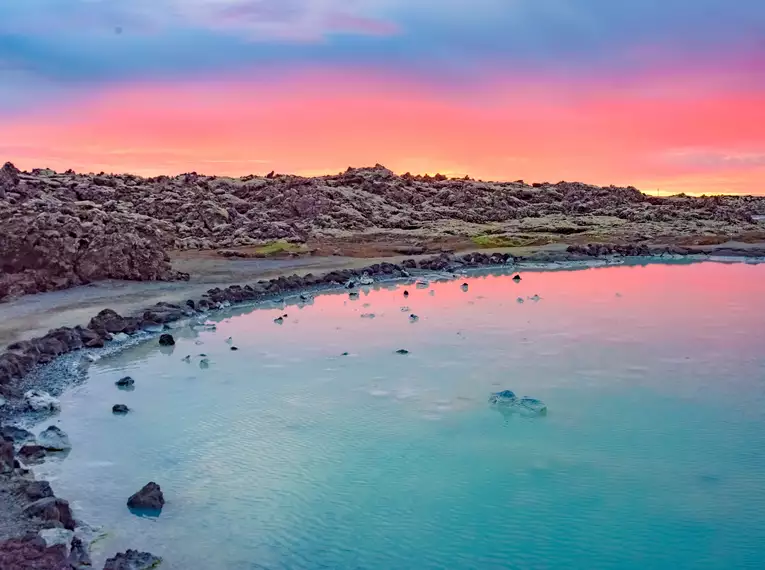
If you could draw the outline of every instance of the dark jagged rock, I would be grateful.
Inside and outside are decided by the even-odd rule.
[[[163,494],[159,485],[153,482],[150,482],[140,490],[129,498],[126,505],[131,509],[149,511],[160,511],[163,507],[165,503]]]
[[[24,492],[31,501],[35,501],[46,498],[53,497],[54,494],[50,485],[49,482],[42,480],[35,480],[27,483],[24,488]]]
[[[49,522],[56,522],[61,524],[65,528],[69,530],[74,530],[75,526],[75,522],[68,502],[62,499],[55,497],[48,497],[38,500],[27,506],[24,511],[30,518],[34,518]]]
[[[67,558],[66,547],[62,545],[47,546],[45,540],[36,535],[31,534],[22,538],[16,538],[0,542],[0,570],[73,570]]]
[[[134,550],[128,550],[123,553],[119,553],[113,557],[106,560],[104,570],[150,570],[159,566],[162,560],[161,558],[146,552],[141,552]]]
[[[512,280],[516,282],[520,282],[521,280],[521,276],[517,274],[513,276]]]
[[[175,345],[175,341],[172,335],[170,334],[164,333],[166,334],[162,334],[159,338],[159,344],[162,346],[170,346]]]
[[[90,568],[92,565],[92,561],[86,545],[79,537],[75,536],[72,539],[70,546],[70,552],[68,557],[68,561],[71,567],[75,569],[79,569]]]
[[[113,414],[122,415],[129,413],[129,409],[126,405],[122,404],[117,404],[113,406],[112,410]]]
[[[41,446],[34,444],[25,444],[19,449],[18,454],[19,458],[27,464],[42,461],[46,455],[45,449]]]
[[[4,438],[18,444],[35,441],[35,437],[33,433],[25,429],[14,426],[7,425],[0,427],[0,439]]]
[[[129,376],[126,376],[121,378],[114,383],[119,387],[124,388],[134,387],[135,383],[135,382],[133,378]]]

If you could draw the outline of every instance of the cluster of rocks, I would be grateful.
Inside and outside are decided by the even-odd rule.
[[[75,519],[68,501],[55,496],[49,482],[35,479],[28,466],[41,460],[49,453],[68,451],[71,447],[67,434],[56,426],[50,426],[36,437],[31,432],[16,426],[0,426],[0,504],[6,516],[11,517],[14,526],[22,530],[21,536],[0,541],[0,569],[29,570],[80,570],[92,567],[87,534],[80,534],[81,525]],[[107,560],[104,568],[115,570],[147,570],[155,567],[162,560],[150,554],[129,550]],[[128,500],[128,507],[161,509],[165,501],[158,485],[150,483]]]
[[[177,249],[219,249],[225,255],[248,256],[230,249],[278,239],[299,242],[340,232],[387,231],[447,228],[455,223],[484,224],[555,216],[564,217],[569,225],[554,230],[562,235],[584,231],[592,216],[636,222],[714,221],[739,226],[753,223],[753,214],[765,214],[765,198],[746,196],[687,197],[648,197],[632,187],[602,187],[568,182],[527,184],[522,181],[502,183],[428,176],[397,175],[383,167],[352,169],[338,175],[309,178],[290,175],[232,178],[188,174],[147,178],[131,175],[58,173],[44,169],[22,172],[7,162],[0,171],[0,300],[22,294],[58,289],[106,278],[141,280],[161,280],[188,277],[172,271],[166,251]]]

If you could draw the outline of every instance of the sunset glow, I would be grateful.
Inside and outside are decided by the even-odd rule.
[[[693,51],[696,33],[713,24],[712,15],[693,18],[673,47],[657,36],[655,48],[604,38],[608,58],[593,45],[570,51],[571,37],[521,48],[504,45],[494,20],[517,17],[542,31],[593,10],[591,26],[617,25],[626,14],[603,9],[597,0],[583,1],[582,14],[553,12],[553,2],[542,2],[549,10],[523,10],[484,0],[463,25],[464,45],[460,51],[459,27],[454,30],[453,63],[444,61],[442,33],[469,10],[454,6],[432,19],[433,29],[421,36],[409,23],[426,17],[394,1],[358,2],[340,10],[338,2],[294,3],[303,10],[290,28],[264,7],[272,2],[213,2],[195,0],[186,14],[188,21],[169,23],[160,18],[164,0],[153,10],[133,8],[128,13],[142,23],[113,33],[95,16],[129,20],[126,14],[99,15],[98,4],[82,3],[83,38],[56,29],[48,42],[31,32],[27,39],[2,48],[5,62],[0,74],[16,80],[0,90],[0,156],[22,168],[47,167],[60,170],[127,172],[149,175],[189,172],[234,176],[272,171],[310,175],[335,173],[348,167],[381,163],[397,172],[432,173],[500,180],[578,180],[600,184],[634,185],[647,192],[732,193],[765,194],[765,81],[758,51],[725,31],[745,14],[725,16],[714,57]],[[71,78],[30,49],[30,45],[67,46],[56,56],[73,69]],[[228,5],[219,22],[205,26],[199,20],[211,4]],[[101,55],[82,52],[91,43],[114,55],[114,69],[108,68]],[[744,2],[754,19],[765,19],[765,9],[755,2]],[[251,28],[232,18],[234,13],[261,18]],[[196,37],[211,50],[204,59],[188,41]],[[24,22],[24,10],[4,8],[18,25]],[[554,57],[558,52],[571,58],[566,68]],[[189,52],[169,53],[182,44]],[[698,9],[698,2],[688,2],[686,10]],[[145,51],[157,48],[156,58]]]

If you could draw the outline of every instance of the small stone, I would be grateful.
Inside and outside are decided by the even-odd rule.
[[[399,349],[395,351],[395,353],[401,355],[405,355],[409,354],[409,351],[405,349]]]
[[[466,292],[468,291],[469,287],[468,283],[464,283],[461,285],[461,289]]]
[[[280,316],[275,319],[274,318],[274,323],[280,325],[282,325],[284,321],[283,317]]]
[[[126,376],[126,377],[121,378],[114,383],[119,387],[125,388],[134,386],[135,382],[130,376]]]
[[[113,406],[112,410],[113,414],[118,414],[123,415],[128,413],[129,409],[126,405],[122,404],[117,404]]]
[[[340,355],[343,356],[348,356],[349,354],[349,352],[344,352]]]
[[[175,345],[175,340],[171,334],[165,333],[159,336],[159,345],[162,346],[170,346]]]
[[[205,358],[202,358],[199,363],[199,367],[202,369],[206,369],[209,368],[210,362],[209,364],[209,359]]]
[[[239,350],[238,347],[234,346],[231,346],[230,349],[232,351],[237,351]]]
[[[404,297],[408,297],[409,295],[409,294],[408,290],[404,290],[403,295]]]
[[[522,304],[524,303],[524,299],[522,297],[518,297],[516,301],[518,302],[516,303]]]
[[[419,317],[415,314],[410,314],[409,319],[411,323],[417,322],[419,319]]]
[[[182,362],[187,362],[187,363],[191,361],[191,355],[188,355],[180,360],[184,361]]]
[[[516,283],[521,281],[521,276],[517,274],[516,275],[512,277],[512,280],[516,282]]]

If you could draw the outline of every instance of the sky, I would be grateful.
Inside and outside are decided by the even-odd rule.
[[[190,172],[223,175],[276,172],[309,175],[336,173],[350,166],[382,164],[395,171],[473,177],[486,180],[580,181],[604,185],[633,185],[648,193],[765,193],[765,3],[761,0],[249,0],[26,0],[0,2],[0,158],[25,169],[41,167],[82,172],[127,172],[150,175]]]

